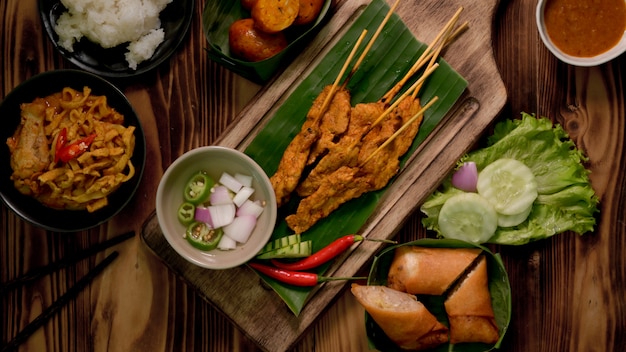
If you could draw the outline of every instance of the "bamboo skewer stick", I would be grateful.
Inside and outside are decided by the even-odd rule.
[[[396,1],[389,10],[383,20],[379,25],[376,31],[368,43],[366,47],[355,64],[342,85],[342,88],[345,88],[351,78],[357,70],[367,54],[382,31],[384,27],[395,11],[401,0],[396,0]],[[325,99],[320,110],[320,116],[316,119],[319,119],[325,112],[334,94],[341,79],[345,73],[349,65],[366,35],[368,31],[364,29],[359,37],[340,72],[336,78],[331,88],[331,90]]]
[[[461,25],[451,34],[448,37],[441,47],[442,49],[449,44],[468,28],[468,23],[466,22]],[[431,51],[426,55],[424,55],[420,58],[421,62],[416,63],[414,72],[420,69],[428,60],[432,60],[433,57],[438,57],[440,50],[436,53]],[[420,89],[416,89],[413,94],[414,98],[416,96]]]
[[[333,84],[320,109],[319,114],[314,121],[314,124],[321,119],[329,105],[333,97],[339,83],[339,82],[345,73],[357,50],[364,38],[367,33],[367,29],[364,29],[355,44],[344,64],[341,70],[333,83]]]
[[[451,34],[453,27],[454,26],[462,8],[460,8],[457,12],[455,17],[451,21],[451,25],[447,29],[440,45],[438,45],[431,58],[428,67],[429,67],[436,63],[436,61]],[[421,90],[422,84],[420,84],[413,93],[413,97],[416,97],[417,93]]]
[[[392,6],[381,23],[379,25],[376,31],[368,43],[368,44],[362,53],[349,74],[346,80],[344,81],[343,86],[345,88],[349,81],[356,72],[360,65],[364,60],[365,57],[375,42],[382,31],[382,30],[395,11],[401,0],[397,0]]]
[[[390,106],[364,131],[360,138],[354,141],[348,148],[348,150],[355,148],[366,135],[375,127],[380,123],[399,105],[401,101],[414,91],[416,87],[424,82],[435,70],[439,66],[436,62],[433,66],[423,73],[421,77],[408,89]]]
[[[435,96],[412,117],[399,129],[383,143],[375,150],[361,163],[360,163],[359,167],[362,167],[377,154],[377,153],[388,145],[401,133],[411,124],[414,122],[424,114],[424,112],[438,100],[438,96]]]
[[[369,127],[365,133],[366,135],[373,128],[379,124],[389,113],[395,109],[400,102],[412,92],[416,91],[418,86],[422,84],[435,70],[439,66],[436,62],[433,66],[426,70],[418,80],[406,91],[390,106],[376,119]]]
[[[422,54],[403,78],[383,96],[382,101],[390,101],[414,74],[425,64],[427,60],[438,56],[434,56],[433,48],[437,46],[442,47],[449,43],[449,39],[453,36],[449,35],[451,29],[457,21],[463,8],[461,6],[444,27],[442,29],[431,43]],[[455,32],[455,36],[457,36],[466,28],[462,26]]]
[[[385,94],[381,100],[385,102],[390,101],[414,74],[427,62],[429,62],[422,76],[393,103],[367,130],[362,136],[361,139],[385,118],[404,99],[410,94],[414,100],[425,81],[439,65],[436,61],[442,49],[467,28],[467,22],[453,30],[464,7],[460,7],[432,42],[426,49],[403,78],[389,91]],[[410,125],[423,116],[424,112],[439,99],[435,96],[401,127],[361,163],[360,167],[366,164],[377,153],[388,145]],[[356,146],[357,142],[351,147]]]

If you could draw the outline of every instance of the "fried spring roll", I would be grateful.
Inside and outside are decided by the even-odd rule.
[[[407,350],[421,350],[433,348],[448,341],[448,329],[437,320],[415,296],[391,289],[385,286],[365,286],[354,283],[351,287],[351,291],[359,302],[389,338],[401,348]]]
[[[433,248],[414,246],[402,246],[395,250],[394,257],[388,275],[387,286],[396,290],[413,294],[442,295],[464,272],[479,255],[481,250],[477,248]]]
[[[489,344],[493,344],[497,342],[499,338],[499,330],[495,321],[495,317],[491,301],[491,297],[488,285],[488,271],[486,257],[482,255],[478,263],[449,295],[444,303],[445,309],[449,317],[450,329],[450,343],[473,342],[481,342]]]

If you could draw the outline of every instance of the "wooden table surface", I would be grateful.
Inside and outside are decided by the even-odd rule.
[[[200,14],[205,4],[198,0],[190,31],[178,51],[160,67],[136,80],[114,81],[132,102],[141,119],[147,139],[147,165],[139,191],[124,212],[98,228],[76,233],[52,233],[27,224],[2,205],[0,209],[0,282],[4,282],[30,270],[130,230],[138,232],[134,238],[117,246],[121,257],[19,348],[25,351],[258,351],[258,347],[171,271],[142,243],[139,235],[142,225],[154,210],[155,193],[161,174],[174,159],[187,150],[214,142],[262,87],[217,66],[206,57]],[[521,247],[493,247],[501,254],[509,274],[513,293],[513,317],[502,351],[616,351],[626,349],[626,210],[626,121],[624,83],[625,55],[594,68],[576,68],[560,62],[543,46],[536,29],[534,13],[537,0],[502,1],[494,21],[493,52],[509,96],[499,119],[518,117],[521,111],[536,113],[563,125],[578,147],[588,155],[591,182],[602,203],[596,230],[581,237],[570,232]],[[44,32],[34,0],[0,0],[0,98],[28,77],[48,70],[74,67],[57,54]],[[104,253],[2,295],[0,332],[2,346],[105,257]],[[347,290],[325,311],[296,345],[295,351],[368,351],[361,307]],[[416,211],[397,234],[397,240],[404,241],[429,236],[420,225],[421,216]]]

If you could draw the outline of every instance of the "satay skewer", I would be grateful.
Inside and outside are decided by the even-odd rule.
[[[454,26],[462,8],[460,8],[457,12],[455,17],[451,20],[451,24],[446,30],[440,45],[438,45],[433,54],[427,67],[428,68],[435,64],[437,59],[446,43],[451,35],[453,27]],[[415,98],[417,94],[421,89],[423,82],[415,89],[412,96]]]
[[[424,112],[434,104],[438,99],[436,95],[404,124],[391,136],[369,155],[364,161],[359,164],[359,167],[361,167],[365,164],[370,160],[371,160],[373,156],[388,145],[399,135],[411,124],[417,120],[423,117]]]
[[[322,110],[319,116],[324,116],[326,112],[326,109],[331,109],[330,105],[334,98],[335,94],[342,91],[347,91],[347,86],[352,77],[358,69],[380,34],[395,11],[401,0],[396,0],[395,4],[390,8],[385,17],[381,22],[357,61],[344,81],[339,91],[337,91],[336,85],[332,86],[328,96],[326,98],[327,102],[323,102]],[[315,143],[308,157],[307,164],[313,164],[317,159],[319,155],[327,151],[328,147],[325,143],[324,139],[329,137],[323,132],[319,138],[321,144],[317,145],[318,142]],[[327,131],[332,134],[331,139],[334,139],[336,135],[346,131],[336,130],[334,131]],[[338,78],[343,76],[342,72]],[[324,129],[321,125],[320,128]]]
[[[341,70],[337,76],[331,87],[331,88],[320,109],[320,111],[315,121],[317,122],[321,119],[329,105],[339,84],[339,82],[347,70],[350,63],[354,57],[358,48],[361,44],[368,31],[364,29],[359,37],[345,62]]]
[[[311,150],[311,146],[319,139],[320,133],[320,121],[328,108],[339,83],[367,32],[367,29],[363,31],[352,50],[324,100],[317,115],[307,114],[307,119],[302,126],[300,132],[293,138],[284,151],[276,171],[270,178],[277,200],[278,206],[282,206],[289,198],[291,194],[296,188],[307,163]]]
[[[364,134],[366,134],[379,124],[383,119],[397,107],[403,99],[407,97],[411,93],[416,91],[418,86],[421,86],[424,82],[435,70],[439,65],[437,62],[423,73],[417,81],[413,83],[411,87],[408,89],[392,104],[371,124]]]

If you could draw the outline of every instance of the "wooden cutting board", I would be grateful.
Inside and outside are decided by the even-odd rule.
[[[385,194],[378,207],[360,231],[366,237],[377,239],[391,239],[402,226],[406,218],[413,213],[453,167],[458,159],[473,145],[502,109],[507,99],[506,92],[495,63],[491,46],[493,21],[498,0],[402,1],[396,12],[417,39],[429,44],[444,25],[460,6],[464,8],[459,21],[469,21],[469,30],[447,48],[443,58],[468,81],[468,89],[445,119],[413,155],[410,161]],[[152,215],[145,224],[141,235],[145,243],[171,269],[227,317],[263,350],[275,352],[291,349],[303,334],[346,286],[346,282],[330,282],[320,286],[297,318],[273,291],[260,284],[259,277],[246,267],[217,271],[206,270],[187,262],[172,249],[162,235],[156,216]],[[264,88],[242,112],[229,130],[220,137],[216,144],[244,150],[283,99],[305,76],[306,72],[341,33],[370,1],[364,0],[344,0],[335,8],[330,20],[302,54],[279,76]],[[379,242],[366,241],[357,246],[332,268],[328,274],[338,276],[355,276],[382,246]]]

